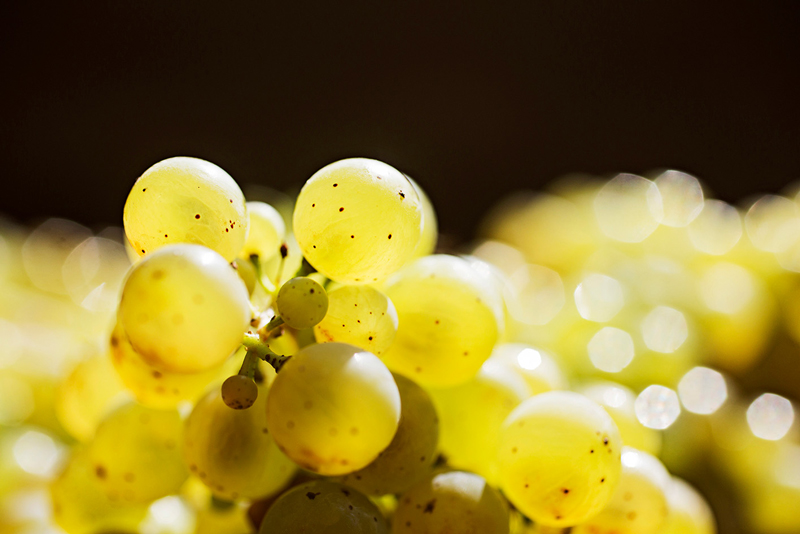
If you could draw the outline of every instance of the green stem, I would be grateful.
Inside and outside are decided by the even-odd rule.
[[[259,336],[255,334],[245,333],[242,342],[249,354],[253,354],[257,357],[267,362],[278,372],[291,357],[278,354],[271,350],[268,345],[261,340]]]
[[[265,331],[268,332],[284,324],[284,320],[279,316],[275,316],[264,328]]]
[[[254,354],[250,352],[247,352],[244,359],[243,363],[238,373],[239,375],[246,376],[252,379],[254,378],[256,368],[257,368],[259,357]]]

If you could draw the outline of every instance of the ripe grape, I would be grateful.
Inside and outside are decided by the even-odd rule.
[[[484,479],[478,475],[465,472],[453,471],[436,475],[418,484],[402,495],[392,521],[392,534],[412,533],[417,534],[508,534],[510,521],[508,506],[497,491],[486,483]]]
[[[370,495],[376,496],[402,493],[430,473],[435,460],[439,434],[439,419],[430,396],[419,386],[407,378],[397,374],[393,374],[400,395],[401,407],[401,416],[397,431],[389,446],[372,462],[363,469],[342,477],[342,482]]]
[[[497,484],[497,465],[498,433],[505,419],[514,408],[531,395],[530,389],[522,378],[500,362],[490,359],[485,362],[476,376],[468,382],[452,388],[430,390],[441,422],[440,447],[450,466],[480,474],[491,484]]]
[[[295,487],[278,498],[268,511],[261,524],[259,534],[388,534],[389,530],[385,520],[377,507],[370,500],[355,489],[334,482],[323,480],[315,480]]]
[[[267,402],[267,425],[277,444],[288,456],[303,468],[325,475],[342,475],[361,469],[370,463],[390,444],[397,430],[400,417],[400,395],[391,373],[377,357],[354,346],[342,343],[325,343],[306,346],[288,360],[273,382]]]
[[[382,358],[392,370],[408,376],[422,385],[432,387],[446,387],[465,382],[475,375],[489,356],[498,337],[502,313],[499,298],[493,287],[464,260],[453,256],[437,255],[419,259],[399,272],[388,281],[383,290],[397,308],[399,326],[394,342]]]
[[[224,403],[229,407],[233,409],[248,409],[254,404],[258,396],[258,388],[254,381],[249,377],[237,374],[229,377],[223,383],[221,389],[221,396]]]
[[[244,196],[233,178],[221,168],[205,160],[187,157],[172,157],[155,164],[137,179],[125,203],[123,221],[127,237],[136,252],[143,256],[167,244],[188,243],[203,245],[217,252],[230,263],[242,249],[248,232],[248,219]]]
[[[219,390],[214,389],[198,402],[186,422],[183,439],[183,451],[185,464],[216,496],[231,500],[242,498],[252,499],[271,495],[283,488],[295,473],[295,466],[276,446],[272,435],[268,432],[265,412],[266,392],[261,391],[253,406],[246,410],[233,410],[224,403]]]
[[[246,258],[252,255],[258,255],[260,261],[266,261],[279,254],[280,247],[286,235],[286,227],[283,218],[274,207],[263,202],[251,201],[246,204],[249,217],[249,232],[240,256]]]
[[[226,360],[239,345],[250,318],[250,312],[247,289],[231,267],[219,254],[202,246],[182,244],[165,247],[151,254],[133,266],[124,287],[119,308],[119,318],[133,348],[147,363],[159,369],[182,373],[200,372],[217,366]]]
[[[382,162],[364,158],[352,158],[333,163],[318,171],[306,182],[297,199],[293,219],[294,232],[304,256],[314,267],[331,279],[343,283],[370,283],[382,280],[405,264],[412,256],[418,245],[422,232],[422,205],[415,188],[402,173]]]
[[[669,507],[669,514],[660,534],[716,534],[717,531],[714,516],[707,502],[693,487],[681,479],[672,476],[666,494]]]
[[[314,327],[315,339],[320,343],[333,341],[349,343],[380,356],[392,343],[396,335],[398,324],[397,313],[391,300],[374,287],[363,285],[342,285],[328,292],[328,309],[324,319]]]
[[[499,436],[499,478],[503,491],[516,508],[536,522],[549,526],[570,526],[578,524],[598,513],[608,503],[619,480],[621,468],[621,441],[617,427],[605,410],[594,402],[576,393],[555,391],[541,394],[528,399],[514,409],[504,423]]]
[[[128,404],[114,411],[101,424],[87,450],[94,475],[110,499],[120,499],[130,502],[149,502],[177,491],[187,476],[178,447],[181,441],[182,421],[177,411],[154,410],[135,404]]]
[[[281,317],[287,325],[297,329],[311,328],[323,320],[328,309],[328,296],[324,288],[316,281],[308,277],[296,277],[283,284],[278,293],[276,303]]]
[[[427,195],[417,182],[407,175],[406,177],[416,190],[421,202],[422,210],[422,228],[421,237],[413,255],[414,258],[422,257],[433,254],[436,248],[438,237],[438,225],[436,213],[432,203]]]

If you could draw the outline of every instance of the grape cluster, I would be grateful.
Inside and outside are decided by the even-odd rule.
[[[550,193],[510,199],[485,221],[481,239],[459,255],[436,253],[437,223],[432,203],[417,183],[388,164],[359,157],[326,165],[308,180],[293,203],[279,194],[247,201],[232,177],[212,163],[193,158],[171,158],[152,166],[135,182],[124,208],[124,247],[111,232],[95,236],[71,222],[50,221],[27,236],[3,227],[0,237],[0,327],[0,530],[19,534],[40,526],[73,534],[311,533],[320,534],[714,534],[717,522],[702,494],[673,473],[709,457],[742,489],[748,520],[760,531],[778,534],[797,528],[799,442],[792,401],[769,392],[750,403],[733,388],[732,376],[751,367],[774,338],[774,324],[781,308],[789,335],[799,340],[800,209],[794,199],[771,195],[754,202],[746,214],[720,201],[706,199],[697,179],[672,170],[651,179],[624,173],[607,182],[575,177],[556,184]],[[34,519],[11,509],[20,502],[46,503],[53,512]]]

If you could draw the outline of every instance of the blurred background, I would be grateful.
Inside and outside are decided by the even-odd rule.
[[[579,172],[608,177],[620,172],[643,173],[668,166],[700,177],[711,196],[736,204],[756,194],[777,193],[800,178],[800,3],[794,1],[730,2],[517,2],[499,6],[476,2],[324,2],[253,3],[122,1],[41,4],[14,2],[4,4],[0,35],[2,121],[0,125],[0,215],[31,227],[52,215],[71,219],[96,230],[121,223],[122,206],[133,181],[153,163],[173,155],[199,156],[222,166],[245,188],[256,183],[291,192],[323,165],[343,157],[364,156],[384,160],[414,177],[427,191],[436,208],[444,241],[450,248],[471,241],[489,208],[515,190],[540,190],[566,173]],[[761,363],[736,377],[744,396],[768,391],[800,399],[796,341],[779,333],[765,349]],[[691,464],[681,473],[704,490],[717,510],[722,533],[748,532],[736,512],[736,496],[703,465]]]

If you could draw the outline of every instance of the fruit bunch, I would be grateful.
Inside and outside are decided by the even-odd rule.
[[[437,217],[427,196],[415,181],[386,163],[358,157],[323,167],[306,182],[296,199],[257,190],[248,202],[234,179],[212,162],[176,156],[151,166],[134,184],[124,207],[124,240],[111,229],[96,235],[73,223],[51,219],[28,235],[7,224],[0,234],[0,335],[0,526],[3,532],[131,533],[510,534],[710,534],[717,523],[702,494],[669,471],[685,473],[712,458],[715,472],[739,486],[749,523],[756,532],[789,533],[800,527],[800,444],[791,401],[769,392],[753,400],[737,391],[733,377],[752,369],[782,331],[799,339],[800,209],[794,199],[772,195],[757,200],[745,214],[721,201],[706,199],[697,179],[672,170],[651,179],[622,174],[605,183],[580,176],[561,181],[547,194],[510,199],[486,219],[481,240],[458,254],[437,254]]]

